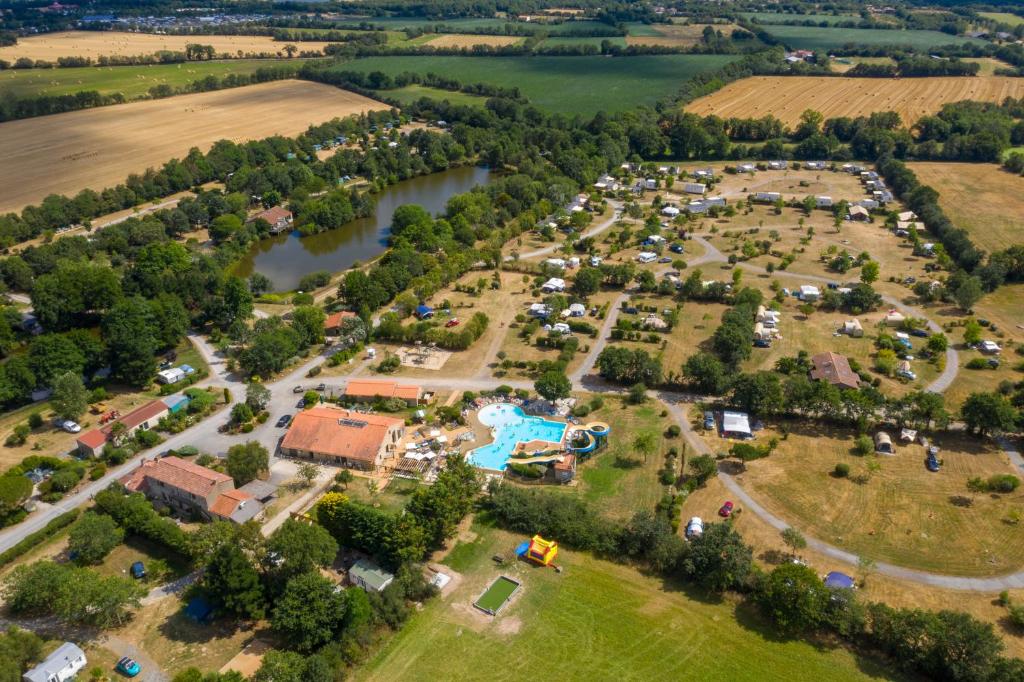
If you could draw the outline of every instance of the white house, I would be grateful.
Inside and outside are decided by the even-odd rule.
[[[820,292],[817,287],[810,285],[802,285],[799,290],[798,298],[803,301],[808,302],[815,302],[820,296]]]
[[[565,288],[565,282],[563,278],[551,278],[541,286],[541,290],[548,293],[564,292]]]
[[[761,203],[774,203],[781,199],[781,194],[777,192],[756,192],[754,195],[754,201]]]
[[[661,211],[662,215],[674,218],[680,214],[680,209],[672,206],[665,206]]]
[[[572,303],[565,312],[568,312],[568,316],[575,317],[583,317],[586,312],[586,308],[583,304],[577,303]]]
[[[567,335],[571,334],[571,329],[568,324],[560,322],[556,323],[552,326],[552,331],[563,335]]]
[[[713,206],[726,207],[726,199],[722,197],[711,197],[703,200],[703,203],[707,206]]]
[[[655,261],[658,257],[656,253],[650,252],[640,252],[636,258],[639,263],[650,263]]]
[[[861,324],[858,319],[854,318],[845,321],[840,331],[845,334],[853,338],[858,338],[863,337],[863,329]]]
[[[567,267],[571,268],[575,268],[579,267],[580,263],[579,257],[574,256],[569,258],[567,263]]]
[[[816,196],[815,198],[816,208],[828,208],[833,206],[833,201],[831,197],[822,195],[823,196]]]
[[[38,665],[24,673],[22,678],[24,682],[64,682],[73,678],[87,666],[87,660],[85,654],[78,646],[70,642],[65,642]]]
[[[617,190],[619,186],[613,177],[609,175],[603,175],[594,185],[594,187],[599,190]]]
[[[394,575],[386,571],[370,560],[360,559],[348,570],[348,577],[351,583],[360,587],[367,592],[380,592],[393,582]]]
[[[653,178],[649,178],[644,180],[644,188],[648,190],[656,190],[658,186],[658,180]]]
[[[737,171],[740,173],[753,173],[756,171],[756,167],[754,163],[744,163],[737,166]]]
[[[897,216],[898,221],[905,222],[909,222],[916,221],[918,217],[913,211],[903,211],[905,212],[900,212]]]
[[[809,170],[824,170],[827,164],[823,161],[807,161],[804,165],[805,168]]]
[[[530,316],[543,319],[548,317],[552,311],[551,306],[541,303],[532,303],[528,309],[528,313]]]
[[[726,437],[741,438],[752,438],[752,433],[749,422],[749,418],[747,414],[742,412],[723,411],[722,432]]]
[[[767,163],[767,168],[771,170],[785,170],[788,166],[788,162],[784,160],[772,160]]]
[[[644,243],[648,245],[656,245],[664,243],[666,240],[661,235],[653,234],[647,237]]]
[[[173,384],[185,378],[186,374],[180,367],[173,367],[157,372],[157,382],[163,384]]]
[[[707,186],[703,184],[699,183],[683,183],[682,188],[685,193],[702,195],[706,192]]]
[[[544,261],[544,265],[559,269],[565,269],[567,264],[565,260],[560,258],[549,258]]]
[[[713,169],[709,168],[702,169],[697,169],[693,171],[693,176],[699,180],[710,179],[714,177],[714,173]]]

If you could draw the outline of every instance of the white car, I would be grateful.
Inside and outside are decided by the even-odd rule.
[[[75,434],[81,432],[81,426],[77,423],[71,420],[59,420],[58,427],[69,433]]]
[[[702,519],[699,517],[692,517],[687,524],[685,530],[685,535],[688,539],[702,536],[704,525]]]

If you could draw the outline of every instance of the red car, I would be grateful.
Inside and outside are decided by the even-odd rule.
[[[454,327],[460,324],[460,322],[458,318],[452,318],[446,322],[445,327],[450,328],[450,327]]]
[[[734,504],[730,501],[726,501],[723,505],[718,512],[720,516],[725,517],[731,516],[733,509]]]

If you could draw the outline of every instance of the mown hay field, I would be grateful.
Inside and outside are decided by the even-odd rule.
[[[881,111],[897,111],[905,125],[910,125],[922,116],[937,112],[943,104],[965,100],[1000,102],[1006,97],[1024,97],[1024,79],[1004,77],[956,77],[892,79],[830,77],[796,77],[770,76],[747,78],[730,84],[720,90],[687,105],[686,110],[703,115],[712,114],[723,117],[759,117],[771,114],[790,125],[797,123],[802,112],[807,109],[819,111],[827,118],[846,116],[854,117]]]
[[[929,163],[908,164],[922,184],[929,185],[938,191],[940,205],[955,225],[967,230],[972,241],[979,247],[991,252],[1024,242],[1024,177],[1003,170],[995,164]]]
[[[969,44],[982,45],[985,41],[946,34],[938,31],[885,29],[851,29],[835,27],[814,27],[779,25],[763,26],[764,30],[791,49],[804,49],[818,51],[827,51],[849,45],[872,47],[889,45],[926,50],[939,46]]]
[[[330,86],[304,81],[286,80],[226,90],[106,107],[9,122],[0,124],[0,188],[0,211],[16,211],[53,193],[72,195],[85,188],[99,190],[123,182],[129,174],[160,166],[171,158],[184,156],[192,146],[205,150],[220,138],[241,141],[277,135],[293,136],[316,124],[357,113],[388,108],[380,102]]]
[[[241,59],[170,64],[106,67],[82,67],[51,69],[13,69],[0,71],[0,97],[30,98],[42,96],[58,96],[84,91],[96,91],[104,95],[120,92],[129,100],[147,96],[151,87],[165,85],[177,88],[210,76],[221,78],[230,75],[249,75],[262,68],[271,68],[286,64],[298,67],[304,60],[285,62],[274,59]]]
[[[60,57],[87,57],[95,59],[102,56],[147,56],[163,51],[183,52],[188,44],[212,45],[218,55],[239,56],[239,51],[244,55],[284,55],[283,49],[287,42],[274,41],[270,36],[184,35],[167,35],[121,32],[66,31],[22,38],[14,45],[0,48],[0,59],[12,62],[22,57],[34,60],[56,61]],[[322,52],[328,42],[308,41],[293,44],[301,51],[311,51]]]
[[[632,45],[682,47],[695,45],[701,42],[704,29],[708,26],[727,37],[738,27],[733,24],[651,24],[653,36],[647,33],[635,35],[630,35],[626,38],[627,44]]]
[[[674,95],[687,79],[704,72],[717,70],[738,57],[731,55],[691,55],[687,54],[628,57],[536,57],[524,58],[502,57],[422,56],[373,57],[342,63],[338,68],[345,71],[380,72],[393,76],[407,72],[440,74],[467,84],[487,83],[507,88],[515,87],[536,106],[557,113],[592,115],[602,110],[611,113],[633,109],[639,105],[652,105],[662,98]]]
[[[514,36],[481,35],[459,34],[444,34],[431,39],[424,44],[436,48],[470,48],[477,45],[484,45],[494,47],[502,47],[522,42],[523,38]]]

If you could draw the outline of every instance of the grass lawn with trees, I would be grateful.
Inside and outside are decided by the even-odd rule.
[[[496,569],[490,557],[496,553],[508,553],[523,537],[475,523],[473,529],[479,536],[472,544],[459,544],[444,562],[463,574],[463,581],[449,596],[429,601],[384,648],[354,675],[356,680],[386,680],[434,677],[446,679],[520,678],[535,671],[539,654],[560,680],[621,679],[728,679],[732,680],[799,679],[860,680],[895,679],[870,660],[860,659],[845,649],[814,646],[798,640],[781,639],[771,633],[754,614],[728,600],[709,600],[669,586],[660,578],[646,576],[629,567],[565,549],[558,556],[562,574],[518,562]],[[480,613],[470,605],[500,572],[524,583],[511,604],[495,619]]]
[[[590,115],[602,110],[610,113],[633,109],[639,105],[652,105],[659,100],[674,95],[685,80],[698,74],[719,69],[738,57],[730,55],[658,55],[630,57],[537,57],[523,58],[507,57],[416,56],[374,57],[347,62],[339,66],[339,70],[368,72],[379,71],[391,76],[409,72],[441,74],[465,84],[485,83],[507,88],[518,87],[523,95],[539,107],[555,113]]]
[[[379,91],[379,95],[398,100],[403,105],[408,105],[424,97],[442,101],[446,100],[454,105],[475,106],[483,106],[486,101],[485,97],[470,94],[457,91],[451,91],[414,84],[400,88],[383,91]]]

